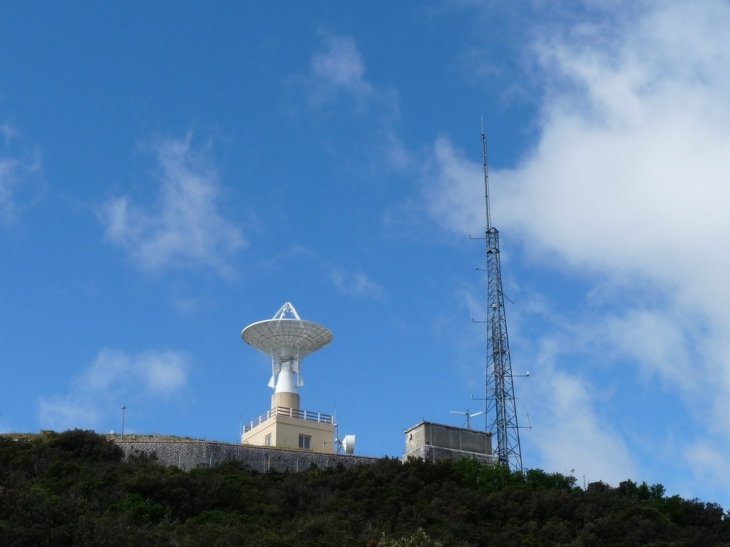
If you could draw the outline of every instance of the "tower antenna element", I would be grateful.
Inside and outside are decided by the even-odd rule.
[[[499,464],[505,466],[514,471],[523,471],[518,421],[516,408],[510,349],[502,285],[498,229],[492,226],[491,219],[487,151],[487,143],[482,121],[482,144],[486,215],[486,230],[485,234],[487,266],[487,337],[485,430],[497,437],[497,454]]]
[[[481,124],[482,151],[483,153],[483,169],[485,193],[486,215],[486,230],[489,231],[491,227],[491,218],[490,203],[488,177],[488,167],[487,146],[485,133],[484,130],[483,119],[482,117]]]

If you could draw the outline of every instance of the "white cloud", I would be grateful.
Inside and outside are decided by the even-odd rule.
[[[346,273],[336,269],[331,275],[332,280],[339,291],[344,294],[357,297],[364,296],[369,296],[380,297],[383,292],[382,287],[373,281],[365,274],[361,272],[350,273]]]
[[[210,268],[225,276],[231,272],[230,259],[234,254],[247,246],[240,229],[222,216],[217,205],[219,190],[216,171],[210,166],[204,154],[191,148],[191,134],[184,139],[169,139],[160,141],[153,148],[160,166],[160,193],[157,206],[149,211],[132,203],[129,197],[111,198],[98,209],[97,216],[104,227],[107,240],[125,249],[134,263],[143,270],[152,272],[170,268],[201,266]]]
[[[186,383],[186,373],[188,358],[185,354],[169,351],[162,352],[150,351],[131,356],[121,351],[115,350],[102,350],[89,368],[76,382],[80,390],[95,392],[106,392],[132,384],[155,396],[166,396],[184,387]]]
[[[42,164],[39,150],[17,150],[11,149],[11,143],[19,137],[16,130],[8,124],[2,124],[0,128],[0,133],[3,137],[4,147],[0,147],[0,223],[10,225],[17,221],[21,210],[39,200],[45,188],[41,175]]]
[[[364,65],[360,54],[352,38],[330,35],[326,35],[325,40],[327,47],[327,51],[314,56],[311,64],[312,72],[324,80],[341,87],[357,95],[368,95],[372,93],[372,86],[363,79]]]
[[[407,150],[400,138],[392,132],[388,132],[385,137],[382,148],[386,166],[395,171],[406,173],[414,166],[414,158],[411,153]]]
[[[494,175],[507,198],[498,203],[507,228],[520,231],[536,256],[557,255],[572,268],[594,272],[620,283],[641,283],[664,303],[659,305],[639,297],[632,302],[615,303],[629,309],[622,320],[624,333],[616,339],[628,341],[636,359],[682,390],[690,400],[699,390],[719,402],[730,397],[727,362],[719,348],[730,333],[730,288],[723,273],[730,269],[730,217],[725,209],[730,200],[730,110],[730,76],[718,68],[730,58],[730,37],[720,30],[730,23],[730,5],[710,1],[656,5],[635,21],[625,23],[621,40],[609,51],[591,45],[600,28],[594,29],[577,42],[544,41],[539,48],[543,68],[555,75],[561,85],[548,93],[540,142],[518,168]],[[691,362],[693,375],[681,374]],[[726,421],[719,413],[714,419]]]
[[[525,465],[563,473],[574,469],[576,476],[585,475],[588,482],[600,480],[615,485],[630,477],[636,477],[637,464],[621,431],[602,409],[602,402],[611,396],[612,387],[591,381],[590,371],[583,365],[592,352],[604,352],[611,344],[605,341],[605,324],[576,325],[567,321],[544,304],[540,295],[523,295],[518,308],[520,313],[512,314],[512,332],[520,332],[527,328],[524,322],[537,315],[555,327],[542,336],[512,337],[511,348],[517,351],[518,362],[513,362],[515,374],[531,371],[530,378],[515,377],[518,417],[520,421],[523,458]],[[565,365],[576,360],[582,364],[574,369]]]
[[[720,10],[715,2],[665,4],[626,28],[625,40],[609,53],[591,46],[591,33],[580,43],[544,43],[539,47],[544,69],[559,77],[561,84],[571,84],[574,92],[551,93],[544,108],[544,119],[540,143],[519,168],[495,175],[508,197],[500,205],[508,225],[525,231],[536,251],[557,252],[572,265],[612,274],[649,276],[662,283],[700,293],[704,275],[695,265],[715,260],[728,245],[720,234],[729,223],[724,206],[730,196],[730,167],[725,160],[730,149],[730,109],[725,99],[730,88],[730,78],[717,69],[728,56],[730,41],[724,34],[713,32],[717,25],[730,23],[730,7]]]
[[[60,431],[77,428],[82,429],[98,429],[102,423],[101,414],[97,409],[97,405],[93,404],[79,396],[66,396],[49,399],[41,398],[39,405],[39,420],[43,429],[50,429]],[[115,403],[110,403],[117,411]]]
[[[730,478],[727,473],[727,458],[723,451],[719,450],[710,443],[706,442],[698,442],[690,445],[685,448],[683,456],[699,473],[705,480],[716,481],[720,479],[722,488],[726,488],[730,487]]]
[[[0,133],[3,135],[5,144],[7,147],[10,144],[11,140],[17,137],[18,135],[17,131],[13,127],[6,123],[1,125],[0,126]]]
[[[640,364],[645,374],[649,376],[657,375],[674,388],[686,391],[688,395],[697,396],[700,392],[701,383],[698,375],[688,376],[682,373],[693,359],[694,333],[667,309],[646,309],[629,307],[625,315],[609,315],[599,327],[603,338],[603,344],[614,352],[616,357],[625,357]]]
[[[316,105],[320,105],[326,102],[341,90],[347,92],[359,101],[366,101],[374,96],[374,87],[364,79],[365,67],[361,56],[353,39],[349,37],[337,36],[327,33],[322,33],[325,50],[316,54],[312,58],[310,68],[310,77],[307,82],[311,95],[312,102]]]
[[[297,260],[306,259],[311,259],[316,254],[304,246],[296,245],[292,247],[263,260],[259,263],[263,268],[272,269],[279,267],[283,264],[289,267]]]
[[[180,313],[187,313],[195,311],[199,308],[199,299],[191,297],[181,296],[174,296],[170,299],[172,304]]]
[[[100,428],[111,413],[116,413],[120,404],[126,404],[130,401],[146,401],[171,398],[187,386],[187,373],[190,367],[190,357],[184,353],[169,351],[148,351],[133,355],[117,350],[105,350],[101,350],[90,366],[74,379],[67,393],[49,398],[41,398],[39,406],[39,416],[42,426],[55,429],[80,428]]]
[[[333,101],[343,94],[353,99],[356,103],[359,111],[364,111],[371,103],[382,108],[383,121],[390,123],[399,113],[397,93],[392,89],[374,85],[365,78],[365,64],[353,38],[331,34],[323,31],[321,34],[325,49],[314,54],[310,64],[310,71],[305,81],[312,106],[320,107]]]
[[[467,235],[473,235],[484,231],[486,223],[484,193],[483,185],[478,184],[483,178],[482,168],[471,162],[461,153],[453,148],[449,140],[443,137],[436,140],[433,147],[433,159],[426,167],[424,175],[426,204],[429,212],[443,227]]]
[[[573,468],[579,476],[584,474],[592,480],[600,480],[615,485],[628,478],[636,476],[636,466],[620,433],[611,428],[601,416],[596,413],[595,393],[589,383],[574,375],[558,371],[542,362],[537,365],[541,375],[530,382],[539,382],[538,387],[529,390],[521,386],[524,393],[529,392],[531,402],[533,431],[525,434],[531,436],[526,441],[540,448],[540,466],[546,469],[562,472]],[[523,417],[522,424],[527,426]]]
[[[723,507],[727,507],[726,502],[718,498],[727,496],[727,492],[730,487],[730,476],[727,472],[728,466],[727,445],[706,439],[691,443],[684,447],[680,456],[692,472],[685,475],[684,481],[681,485],[683,497],[690,499],[697,498],[696,489],[696,483],[700,481],[716,492],[717,499],[703,500],[720,503]]]
[[[354,105],[354,114],[359,115],[367,114],[369,122],[374,120],[378,129],[378,136],[374,146],[379,152],[371,166],[376,169],[381,168],[405,174],[414,168],[415,161],[400,139],[395,128],[400,117],[399,97],[397,90],[391,87],[369,81],[365,76],[366,68],[365,63],[356,43],[352,37],[333,34],[325,31],[319,31],[323,47],[312,55],[308,74],[302,79],[309,102],[320,114],[326,111],[327,115],[349,115],[348,109]]]
[[[730,216],[727,212],[730,196],[730,74],[722,69],[730,59],[730,6],[725,1],[706,0],[637,4],[628,17],[590,18],[592,6],[587,6],[588,21],[582,25],[544,27],[533,53],[545,86],[538,142],[514,168],[491,172],[494,224],[501,230],[520,235],[536,264],[554,266],[614,288],[593,305],[604,313],[605,340],[592,342],[596,351],[613,343],[613,359],[637,362],[645,374],[659,376],[666,391],[678,393],[688,415],[696,419],[696,435],[713,434],[714,451],[680,450],[689,464],[705,461],[719,474],[730,465],[730,426],[726,426],[730,403],[730,347],[730,285],[725,277],[730,268]],[[466,234],[484,226],[480,165],[466,160],[444,138],[434,144],[434,163],[426,178],[426,205],[435,219],[447,228]],[[584,379],[585,401],[591,400],[590,379]],[[543,440],[541,448],[549,458],[552,444]],[[569,420],[563,430],[582,429]],[[574,328],[585,327],[578,318]]]

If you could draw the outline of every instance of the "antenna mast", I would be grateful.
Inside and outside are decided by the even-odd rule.
[[[491,217],[489,193],[488,174],[487,147],[486,138],[483,126],[483,119],[482,121],[482,129],[481,136],[482,140],[483,162],[484,183],[485,191],[486,215],[486,228],[488,232],[491,227]]]
[[[486,215],[486,248],[488,284],[487,291],[487,341],[485,429],[490,433],[497,436],[498,463],[515,471],[523,472],[521,449],[514,391],[512,368],[502,285],[499,243],[499,231],[491,225],[487,152],[487,144],[482,122],[482,138]]]

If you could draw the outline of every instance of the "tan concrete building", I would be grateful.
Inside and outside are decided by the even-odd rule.
[[[331,415],[283,407],[276,407],[244,427],[242,443],[258,446],[268,446],[306,450],[325,453],[335,453],[335,440],[333,419]]]

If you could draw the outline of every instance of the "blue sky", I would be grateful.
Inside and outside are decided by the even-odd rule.
[[[118,432],[125,404],[127,431],[171,434],[235,442],[241,424],[265,412],[270,401],[268,360],[241,341],[240,332],[247,324],[269,318],[288,300],[303,317],[333,330],[334,343],[304,362],[302,408],[336,414],[343,433],[358,435],[358,454],[399,456],[404,448],[403,430],[423,420],[462,425],[451,411],[480,410],[484,387],[485,335],[482,324],[486,280],[477,269],[484,263],[484,231],[480,117],[489,141],[493,223],[500,231],[514,373],[532,373],[516,380],[520,423],[534,426],[522,432],[524,465],[616,484],[627,478],[663,483],[670,493],[730,505],[730,310],[729,259],[730,147],[729,4],[721,1],[504,3],[476,0],[424,2],[316,3],[204,3],[78,2],[63,7],[46,2],[7,3],[0,8],[0,261],[0,432],[80,427]]]

